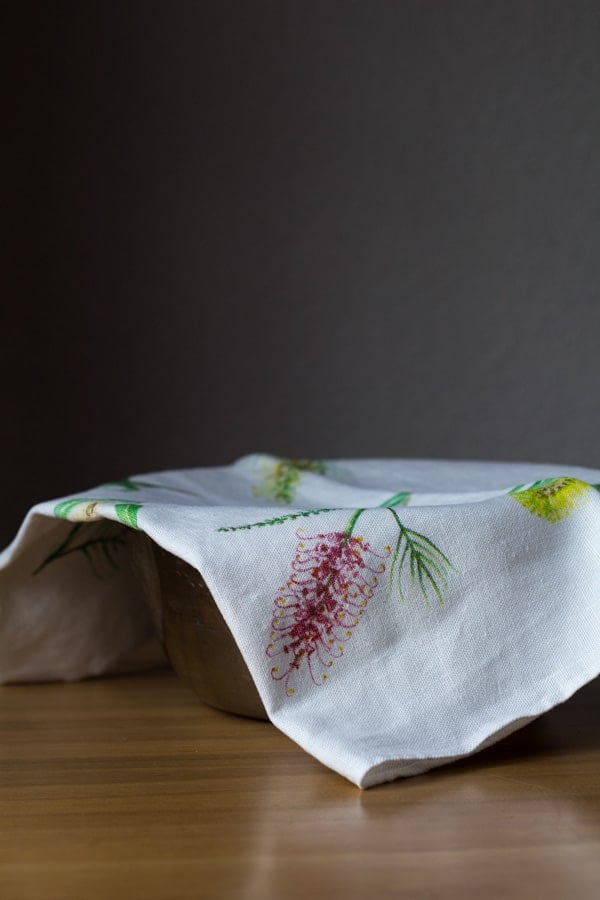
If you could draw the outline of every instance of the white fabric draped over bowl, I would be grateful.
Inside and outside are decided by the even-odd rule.
[[[158,583],[149,561],[148,538],[196,568],[204,578],[241,651],[271,721],[317,759],[362,787],[420,772],[478,750],[561,702],[599,673],[600,663],[600,470],[548,464],[418,460],[294,460],[253,453],[228,466],[136,475],[33,507],[15,539],[0,557],[0,681],[71,680],[114,671],[155,632]]]

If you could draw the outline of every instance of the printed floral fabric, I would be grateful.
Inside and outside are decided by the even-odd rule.
[[[30,511],[17,537],[0,558],[0,680],[73,679],[111,671],[152,633],[156,586],[136,563],[136,534],[144,534],[197,569],[206,581],[243,655],[271,721],[313,755],[361,787],[420,772],[478,750],[560,702],[598,673],[600,656],[600,471],[573,466],[421,460],[314,460],[253,454],[227,466],[127,476],[66,498],[40,503]]]

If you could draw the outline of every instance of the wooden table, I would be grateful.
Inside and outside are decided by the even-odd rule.
[[[226,715],[200,705],[187,687],[166,670],[66,685],[0,687],[0,822],[0,897],[4,900],[75,900],[157,898],[370,898],[511,898],[577,900],[600,897],[600,682],[590,684],[565,704],[476,757],[413,778],[362,791],[319,764],[269,724]]]

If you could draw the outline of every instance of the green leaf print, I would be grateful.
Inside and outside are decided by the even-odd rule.
[[[142,504],[128,503],[117,503],[115,506],[115,511],[119,520],[129,527],[136,529],[139,529],[137,514]]]
[[[100,504],[104,503],[117,502],[109,500],[88,498],[75,498],[68,500],[59,502],[54,508],[53,513],[56,518],[72,521],[96,521],[101,518],[99,510]]]
[[[131,528],[139,529],[137,516],[142,504],[138,503],[124,503],[120,500],[113,498],[74,498],[69,500],[59,502],[54,508],[53,513],[55,517],[71,521],[84,522],[91,522],[104,519],[102,507],[106,510],[106,505],[113,504],[114,511],[119,521]]]
[[[174,493],[182,494],[190,496],[197,496],[194,492],[171,486],[128,478],[125,478],[105,483],[104,487],[117,487],[128,492],[133,492],[145,489],[151,489],[167,491]]]
[[[149,488],[157,488],[161,486],[157,485],[138,481],[128,478],[124,478],[114,481],[108,482],[102,487],[111,487],[115,486],[120,488],[125,491],[138,491],[146,487]]]

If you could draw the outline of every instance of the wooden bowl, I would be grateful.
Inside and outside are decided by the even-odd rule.
[[[234,714],[262,719],[268,718],[249,671],[236,643],[207,586],[198,571],[184,561],[154,544],[154,553],[160,585],[161,605],[159,612],[161,618],[163,647],[177,674],[191,685],[201,700],[208,705]]]

